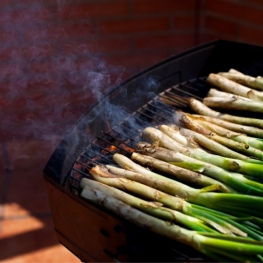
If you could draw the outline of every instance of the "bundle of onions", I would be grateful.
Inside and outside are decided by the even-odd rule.
[[[96,184],[89,182],[84,188],[81,194],[81,196],[96,204],[104,207],[131,222],[142,227],[149,229],[153,232],[188,245],[194,248],[214,260],[224,262],[234,261],[239,262],[259,261],[263,252],[262,242],[242,237],[238,237],[230,235],[215,233],[207,228],[207,232],[196,230],[190,230],[178,225],[172,224],[168,221],[159,218],[155,216],[156,212],[151,213],[146,213],[134,207],[142,207],[146,206],[146,210],[155,211],[155,205],[144,204],[144,202],[136,204],[138,202],[142,202],[131,196],[123,193],[102,184]],[[185,216],[185,218],[193,224],[198,225],[199,222],[202,226],[202,221]],[[174,212],[169,211],[169,209],[164,209],[163,212],[167,211],[168,217],[171,217]],[[131,205],[133,202],[135,205]]]

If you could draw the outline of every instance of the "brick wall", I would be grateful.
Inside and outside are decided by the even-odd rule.
[[[229,39],[230,40],[244,42],[259,45],[263,45],[262,31],[263,27],[263,1],[259,0],[220,0],[212,1],[207,0],[203,1],[201,19],[200,26],[202,33],[199,37],[200,37],[199,41],[208,41],[219,38]]]
[[[141,70],[172,55],[202,43],[218,38],[242,41],[263,45],[260,32],[263,25],[263,5],[261,0],[182,0],[77,0],[0,0],[0,101],[0,138],[39,137],[62,135],[97,99],[123,80]]]
[[[0,5],[0,80],[1,88],[0,101],[1,137],[49,136],[53,134],[64,134],[67,127],[75,123],[76,118],[80,117],[90,105],[99,97],[122,80],[144,68],[196,44],[196,0],[175,1],[171,0],[81,0],[77,1],[69,0],[1,0]]]

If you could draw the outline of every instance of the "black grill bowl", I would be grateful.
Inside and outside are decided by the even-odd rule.
[[[89,168],[97,162],[111,163],[112,151],[108,149],[112,145],[116,146],[115,152],[120,152],[128,156],[135,145],[141,139],[139,131],[146,126],[169,122],[173,113],[177,109],[189,110],[187,106],[187,97],[193,97],[200,99],[204,98],[210,88],[205,79],[208,74],[223,71],[228,71],[231,67],[251,76],[263,75],[263,48],[258,46],[222,40],[218,40],[192,49],[186,52],[171,57],[143,71],[129,79],[114,89],[100,101],[86,112],[82,117],[66,135],[52,155],[44,170],[44,176],[56,233],[59,241],[83,261],[88,262],[125,261],[148,262],[202,262],[209,261],[196,251],[185,246],[149,232],[126,222],[118,217],[90,204],[79,197],[79,182],[82,177],[89,177]],[[164,99],[169,102],[172,106],[163,103]]]

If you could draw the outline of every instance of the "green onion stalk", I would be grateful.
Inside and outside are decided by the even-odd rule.
[[[228,99],[223,98],[219,97],[207,97],[203,99],[203,102],[206,106],[211,107],[222,109],[234,110],[251,112],[262,113],[263,113],[263,102],[249,101],[245,101],[241,99],[232,98]]]
[[[169,194],[157,189],[164,189],[169,192],[174,193],[174,187],[159,179],[156,179],[150,176],[140,175],[136,173],[118,168],[111,167],[110,170],[117,174],[110,173],[101,166],[96,166],[91,172],[95,180],[102,183],[122,190],[155,202],[161,203],[167,207],[198,219],[202,220],[205,224],[219,232],[226,234],[244,236],[248,236],[251,238],[258,240],[262,240],[263,238],[261,234],[256,232],[254,226],[250,229],[242,224],[238,223],[237,218],[226,213],[222,213],[216,210],[189,203],[180,197]],[[87,179],[83,179],[81,183],[82,187],[86,185]],[[247,218],[243,219],[247,221]],[[139,182],[143,181],[143,183]]]
[[[129,188],[130,191],[143,196],[147,199],[162,203],[166,206],[202,220],[207,224],[213,227],[218,231],[222,233],[229,233],[230,230],[237,235],[244,235],[232,228],[234,226],[248,234],[248,236],[256,240],[262,240],[262,231],[261,227],[263,222],[254,217],[247,217],[241,214],[238,218],[233,216],[228,213],[223,213],[216,210],[194,204],[191,204],[179,197],[174,195],[173,183],[164,182],[161,180],[145,174],[142,174],[111,165],[106,165],[106,167],[110,173],[115,175],[108,174],[103,176],[109,178],[117,176],[131,180],[143,184],[138,187]],[[101,171],[105,172],[104,168],[100,168]],[[171,193],[173,195],[165,194],[167,193]],[[161,190],[157,192],[155,189]],[[142,191],[137,191],[142,188]]]
[[[228,210],[233,214],[240,212],[245,214],[249,216],[253,215],[257,217],[263,217],[263,197],[246,195],[242,194],[228,193],[223,193],[213,192],[217,190],[212,186],[205,187],[201,189],[196,189],[181,183],[175,181],[173,191],[173,195],[177,195],[182,198],[192,203],[200,205],[217,210],[225,211]],[[126,168],[129,162],[129,169],[138,172],[136,166],[132,167],[131,163],[135,163],[128,158],[123,155],[119,154],[114,154],[113,158],[121,167]],[[158,178],[163,175],[157,174],[142,166],[141,167],[139,172],[145,174]]]
[[[243,129],[243,133],[244,134],[231,131],[231,130],[216,124],[206,121],[205,119],[194,116],[190,116],[187,114],[188,117],[192,118],[199,124],[205,128],[217,134],[218,135],[229,138],[236,141],[246,144],[251,147],[262,151],[263,149],[263,142],[261,139],[255,138],[248,136],[247,135]],[[260,131],[263,132],[263,130]]]
[[[194,248],[214,260],[218,260],[226,262],[235,261],[239,262],[258,261],[263,253],[263,247],[262,242],[246,239],[248,238],[235,237],[214,233],[204,233],[183,228],[163,220],[147,214],[132,207],[115,198],[108,196],[104,193],[96,189],[87,186],[83,191],[82,196],[88,200],[113,212],[120,216],[126,220],[151,231],[174,240],[181,242]]]
[[[263,81],[262,77],[254,77],[247,75],[244,74],[240,72],[236,73],[238,72],[228,71],[230,72],[220,72],[218,73],[219,75],[236,82],[243,85],[256,89],[261,90],[263,90]]]
[[[193,131],[189,129],[180,128],[180,133],[190,140],[194,140],[197,143],[203,147],[208,149],[215,153],[225,157],[232,158],[249,162],[254,162],[254,160],[244,155],[232,150],[217,142],[210,139],[203,135]],[[142,135],[146,138],[152,141],[157,141],[161,144],[159,145],[172,150],[175,149],[186,149],[186,148],[173,138],[170,137],[170,133],[166,134],[162,131],[152,127],[147,127],[142,131]],[[191,148],[187,147],[187,149],[191,150],[198,152],[207,153],[203,149],[197,148]]]
[[[187,169],[177,166],[172,165],[166,162],[162,162],[157,159],[155,163],[147,162],[143,164],[149,167],[152,165],[158,167],[158,169],[172,176],[172,179],[162,176],[156,173],[155,176],[172,183],[173,178],[180,181],[188,184],[193,185],[199,188],[202,187],[211,186],[214,188],[216,187],[217,191],[224,192],[236,192],[233,189],[220,182],[209,177],[199,173],[203,171],[203,167],[199,165],[193,164],[191,170]],[[122,155],[115,154],[113,157],[113,160],[123,167],[137,172],[141,172],[146,173],[145,168],[140,165],[135,163],[131,159],[126,158]],[[147,173],[152,174],[152,172],[150,171]]]
[[[207,116],[223,120],[234,123],[243,125],[252,126],[260,128],[263,128],[263,120],[261,119],[245,117],[238,116],[227,114],[226,114],[213,110],[212,109],[201,102],[193,98],[189,98],[188,103],[189,107],[196,113],[205,116]]]
[[[263,184],[250,180],[246,178],[241,174],[233,174],[217,166],[204,162],[195,159],[182,154],[178,152],[172,152],[163,148],[152,147],[151,149],[144,146],[142,147],[136,147],[141,148],[140,152],[144,154],[142,155],[136,152],[132,154],[131,158],[136,162],[142,165],[146,165],[160,171],[165,172],[166,162],[168,162],[176,166],[183,167],[187,169],[192,170],[194,166],[200,166],[202,169],[202,173],[211,177],[223,183],[228,186],[235,190],[239,193],[259,196],[263,196]]]
[[[144,137],[152,142],[157,142],[158,146],[174,151],[179,152],[183,154],[191,157],[195,159],[215,165],[227,170],[239,173],[250,176],[251,179],[256,180],[263,181],[263,164],[252,163],[245,161],[240,160],[231,158],[227,158],[220,155],[211,154],[198,149],[193,149],[185,147],[172,139],[161,131],[157,129],[151,127],[147,127],[142,132]]]
[[[235,82],[217,74],[212,73],[208,75],[207,81],[208,83],[226,92],[233,93],[241,96],[250,98],[252,100],[257,101],[261,101],[263,98],[263,93],[250,88]]]
[[[249,98],[237,95],[232,93],[220,91],[214,88],[212,88],[208,91],[207,96],[208,97],[216,97],[231,98],[235,97],[236,98],[245,100],[250,101],[252,101]]]
[[[166,125],[162,124],[164,125],[159,125],[158,128],[174,140],[183,145],[190,148],[199,148],[200,150],[200,146],[193,140],[190,139],[192,138],[187,138],[180,133],[180,128],[177,126],[169,127],[171,126]]]
[[[263,160],[263,152],[257,148],[253,147],[251,144],[257,147],[263,146],[262,142],[253,138],[248,139],[248,137],[231,131],[216,125],[208,123],[199,119],[191,117],[190,115],[177,111],[174,116],[174,119],[179,121],[181,123],[187,128],[193,131],[203,135],[210,139],[215,141],[231,149],[242,153],[248,156],[252,156],[261,160]]]
[[[162,203],[150,201],[146,201],[140,198],[134,196],[116,188],[107,185],[90,179],[83,178],[80,184],[82,188],[88,187],[100,190],[107,195],[115,198],[137,209],[146,213],[165,220],[181,224],[183,226],[189,229],[198,231],[203,232],[207,232],[217,233],[219,232],[208,226],[201,220],[191,216],[182,213],[178,211],[174,210],[170,208],[164,207]],[[81,196],[85,196],[85,191],[83,191]],[[95,173],[100,173],[100,170]]]
[[[263,136],[263,129],[262,129],[255,127],[244,125],[237,124],[232,122],[222,120],[218,118],[206,116],[199,115],[195,115],[191,114],[190,116],[193,118],[199,118],[197,119],[203,120],[210,123],[216,124],[216,125],[221,127],[238,133],[245,134],[249,136],[254,137],[253,139],[261,138],[262,140]]]

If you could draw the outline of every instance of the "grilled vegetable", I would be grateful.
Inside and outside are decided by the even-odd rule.
[[[241,160],[247,160],[251,159],[246,156],[233,151],[219,143],[216,142],[208,138],[201,134],[200,134],[188,129],[181,128],[179,132],[191,140],[193,140],[197,143],[205,148],[210,150],[214,152],[230,158],[235,158]],[[158,141],[160,146],[161,146],[168,149],[173,150],[185,151],[186,149],[181,145],[178,146],[179,143],[175,141],[167,135],[160,131],[160,130],[150,127],[148,127],[144,129],[142,133],[144,137],[149,139],[153,141]],[[197,152],[205,152],[202,150],[197,148],[195,149],[191,149]],[[187,149],[190,150],[190,148]]]
[[[259,208],[263,206],[263,197],[250,196],[239,194],[220,193],[212,192],[210,191],[214,191],[218,188],[217,184],[215,189],[212,185],[201,189],[196,189],[181,183],[176,182],[175,187],[171,190],[173,190],[173,194],[185,199],[186,200],[193,203],[224,212],[225,211],[230,210],[232,214],[240,212],[250,216],[254,215],[258,217],[263,217],[263,210]],[[123,167],[128,167],[124,164],[132,161],[130,159],[120,154],[114,154],[114,159],[117,163]],[[140,173],[151,176],[157,178],[156,174],[141,166]],[[122,161],[118,162],[121,157]],[[171,179],[169,183],[173,181]],[[158,177],[160,178],[160,174]]]
[[[199,165],[203,168],[202,173],[207,175],[229,186],[234,189],[240,193],[255,195],[259,196],[263,196],[263,184],[250,180],[246,178],[241,174],[233,173],[227,171],[215,165],[205,162],[200,161],[185,155],[178,152],[168,150],[160,147],[156,147],[152,145],[143,143],[138,143],[136,150],[144,155],[140,155],[137,153],[132,153],[132,159],[142,164],[146,163],[150,167],[158,168],[155,163],[159,163],[154,159],[158,159],[187,169],[192,170],[195,165]],[[149,156],[143,156],[147,154]]]
[[[82,196],[92,202],[104,207],[131,222],[142,227],[149,229],[154,232],[172,239],[189,245],[212,258],[212,259],[222,261],[232,261],[234,260],[239,262],[256,261],[260,259],[257,255],[263,254],[263,247],[261,242],[249,240],[247,238],[227,236],[219,234],[207,233],[208,234],[188,230],[160,219],[156,218],[138,210],[124,203],[113,197],[108,196],[104,193],[95,188],[95,189],[88,186],[82,191]]]
[[[196,118],[192,118],[191,116],[181,112],[177,112],[175,115],[175,119],[179,119],[179,122],[191,130],[201,134],[212,140],[217,142],[235,151],[240,152],[248,156],[253,156],[263,161],[263,153],[260,149],[255,148],[250,144],[249,146],[248,142],[247,137],[237,133],[229,131],[225,129],[212,124],[206,122]],[[258,148],[259,145],[259,141],[254,139],[250,139],[250,142],[254,142]],[[222,151],[222,153],[218,150],[220,154],[227,157]],[[236,158],[241,159],[239,158],[232,155],[232,157]],[[195,137],[199,136],[194,134]],[[210,148],[212,151],[211,147]]]
[[[246,134],[246,135],[258,138],[263,138],[263,129],[262,129],[255,127],[237,124],[229,121],[225,121],[218,118],[206,116],[198,115],[191,115],[192,118],[196,118],[199,119],[204,120],[207,122],[212,123],[229,130],[239,133]]]
[[[114,172],[122,176],[122,177],[118,177],[115,175],[110,173],[101,166],[97,166],[90,170],[95,179],[102,183],[128,192],[149,200],[160,203],[170,208],[190,216],[197,218],[201,220],[211,227],[222,233],[227,234],[233,234],[242,236],[246,236],[247,234],[253,238],[258,240],[262,240],[263,238],[261,234],[257,234],[254,230],[249,229],[241,224],[235,221],[236,218],[228,214],[222,213],[215,210],[189,203],[183,199],[171,195],[154,188],[148,186],[137,182],[131,179],[122,178],[124,176],[127,176],[127,172],[123,172],[121,168],[115,168]],[[89,180],[84,178],[81,182],[82,189],[89,183]],[[129,171],[128,177],[132,178],[133,174]],[[159,181],[158,186],[162,183]],[[134,178],[138,178],[136,174]]]
[[[211,88],[208,93],[207,96],[208,97],[217,97],[228,98],[232,98],[241,99],[247,101],[252,101],[249,98],[241,96],[231,93],[227,92],[223,92],[216,89],[215,88]]]
[[[160,131],[156,129],[150,128],[152,129],[146,128],[143,132],[145,137],[153,142],[158,142],[159,146],[171,150],[177,151],[192,157],[196,159],[216,165],[227,170],[233,171],[248,175],[259,180],[263,180],[263,165],[258,163],[250,163],[250,161],[253,162],[253,160],[247,160],[243,161],[238,159],[228,158],[222,156],[209,153],[203,151],[198,149],[192,149],[185,147],[174,141]]]
[[[236,82],[243,85],[260,90],[263,90],[263,79],[260,77],[255,77],[257,78],[247,75],[246,75],[240,72],[237,72],[232,69],[228,72],[222,72],[218,73],[219,75]]]
[[[252,88],[263,89],[263,81],[261,77],[254,78],[232,69],[228,72],[222,72],[218,74],[210,74],[206,81],[222,90],[221,92],[211,87],[207,98],[203,98],[203,103],[193,99],[189,99],[189,105],[195,112],[205,116],[193,115],[177,111],[173,117],[177,125],[161,125],[157,128],[147,127],[142,132],[143,137],[150,140],[152,144],[140,142],[130,158],[118,153],[113,154],[113,159],[120,167],[109,165],[96,165],[89,171],[95,180],[83,178],[80,183],[82,189],[81,196],[116,213],[123,218],[157,233],[189,245],[215,260],[227,262],[231,261],[244,262],[263,260],[263,183],[263,141],[258,138],[263,138],[263,120],[229,115],[218,112],[209,108],[211,107],[263,113],[263,93]],[[179,226],[173,224],[178,222]]]
[[[227,99],[219,97],[207,97],[203,99],[203,103],[207,106],[209,107],[213,107],[217,108],[233,110],[244,111],[255,112],[259,113],[263,113],[263,103],[261,102],[251,101],[247,101],[240,99],[233,98]]]
[[[212,228],[208,226],[201,220],[191,216],[187,215],[175,210],[170,208],[164,207],[162,203],[156,202],[149,202],[120,190],[98,182],[84,178],[81,182],[82,189],[86,186],[97,189],[101,191],[107,195],[115,198],[139,210],[151,215],[155,216],[155,217],[178,223],[184,226],[189,229],[204,232],[211,232],[216,233],[217,231]],[[239,231],[244,236],[246,236],[245,232]],[[94,169],[99,170],[103,168],[98,167]],[[225,233],[229,233],[231,231],[225,231]],[[98,170],[97,173],[101,173]]]
[[[234,125],[231,126],[231,123],[227,122],[224,126],[227,126],[226,127],[223,127],[219,124],[222,124],[222,120],[220,123],[220,121],[213,123],[209,122],[204,118],[187,114],[185,115],[191,119],[192,119],[205,128],[219,135],[236,141],[241,142],[259,150],[263,150],[263,143],[260,139],[247,136],[247,133],[244,131],[250,131],[254,129],[248,126],[244,128],[242,125],[240,128],[240,132],[243,131],[243,134],[238,133],[234,132],[227,128],[227,127],[228,126],[232,127],[236,127],[235,123]],[[263,130],[254,128],[255,133],[260,136],[260,133],[263,133]]]
[[[250,100],[261,101],[263,98],[263,93],[252,89],[237,83],[219,75],[211,73],[208,77],[207,80],[207,82],[213,85],[226,92],[232,93],[238,95],[245,97],[252,99]]]
[[[172,177],[180,181],[180,182],[184,182],[195,185],[195,186],[199,187],[212,186],[210,185],[216,186],[217,191],[227,192],[231,192],[231,189],[230,189],[221,183],[208,177],[198,173],[190,171],[189,169],[185,169],[180,167],[177,167],[168,163],[157,160],[152,164],[148,159],[143,163],[148,166],[152,165],[157,169],[167,173],[168,174],[172,175]],[[130,159],[120,154],[114,154],[113,159],[118,164],[122,167],[126,168],[139,173],[147,174],[156,178],[159,178],[173,184],[174,180],[165,177],[146,169],[142,166],[137,164]],[[204,169],[200,165],[196,165],[191,169],[194,171],[201,171]]]
[[[263,120],[261,119],[244,117],[236,116],[228,114],[221,113],[217,111],[211,109],[207,106],[201,102],[193,98],[188,99],[188,103],[191,109],[195,112],[201,115],[208,116],[221,119],[227,121],[243,125],[259,127],[259,128],[263,128]]]

